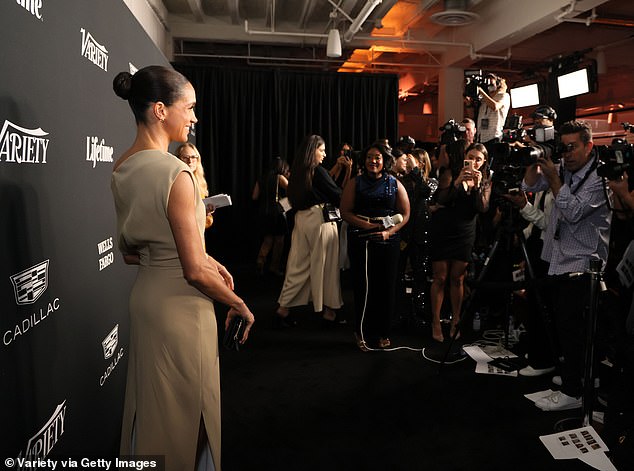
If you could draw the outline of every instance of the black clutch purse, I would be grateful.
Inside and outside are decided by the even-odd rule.
[[[324,203],[322,208],[323,218],[324,223],[331,222],[341,222],[342,220],[339,208],[331,203]]]
[[[242,337],[244,332],[245,324],[243,317],[235,316],[231,321],[228,329],[226,329],[225,334],[223,340],[223,344],[227,349],[232,350],[239,351],[239,342]]]

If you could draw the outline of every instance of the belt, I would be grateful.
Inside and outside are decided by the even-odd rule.
[[[365,221],[370,223],[374,223],[379,224],[383,223],[384,218],[380,217],[369,217],[357,214],[356,216]]]

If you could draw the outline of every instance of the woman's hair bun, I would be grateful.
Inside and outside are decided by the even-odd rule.
[[[132,83],[132,75],[128,72],[121,72],[117,74],[113,81],[113,89],[117,96],[125,100],[128,100],[130,95]]]

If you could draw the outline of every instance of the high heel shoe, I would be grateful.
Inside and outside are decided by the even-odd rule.
[[[457,328],[458,330],[458,321],[451,323],[450,332],[450,336],[456,340],[460,338],[461,334],[459,329],[457,332],[457,335],[456,332]],[[455,338],[454,336],[455,334]]]
[[[297,325],[296,321],[292,318],[290,313],[283,316],[277,311],[275,311],[273,317],[273,327],[277,329],[283,329],[295,327]]]
[[[444,341],[444,337],[442,332],[442,328],[440,324],[441,323],[432,323],[432,337],[436,342],[443,343]]]

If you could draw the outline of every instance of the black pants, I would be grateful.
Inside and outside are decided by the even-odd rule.
[[[563,276],[550,277],[552,282],[547,285],[547,297],[554,322],[558,341],[564,360],[561,366],[562,392],[570,396],[577,397],[581,396],[583,391],[582,380],[584,374],[586,331],[586,311],[589,302],[590,286],[590,279],[588,275],[584,275],[573,277]]]
[[[365,340],[373,343],[379,339],[389,337],[391,319],[394,311],[397,282],[400,238],[394,237],[388,241],[376,242],[370,241],[351,232],[348,239],[348,253],[351,265],[350,269],[353,280],[353,285],[355,309],[355,323],[354,328],[356,333],[362,335]]]

